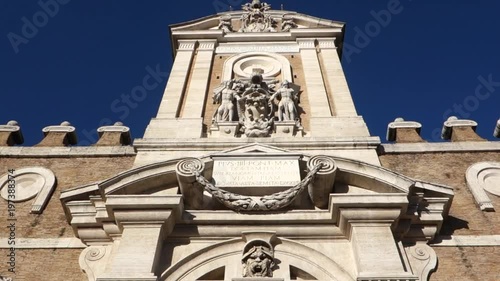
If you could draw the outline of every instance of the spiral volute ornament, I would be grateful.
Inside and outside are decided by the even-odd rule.
[[[411,255],[415,258],[421,260],[426,260],[430,258],[430,254],[426,247],[424,246],[417,246],[411,249]]]
[[[105,256],[106,252],[106,250],[103,246],[103,248],[91,248],[87,253],[85,256],[86,260],[91,261],[96,261],[101,259]]]
[[[321,164],[321,168],[318,173],[318,175],[328,175],[336,172],[337,168],[337,166],[333,158],[329,156],[323,155],[319,155],[317,156],[311,157],[307,164],[309,170],[311,170],[315,167]]]
[[[204,162],[197,158],[187,158],[183,160],[182,160],[177,164],[176,169],[177,174],[185,177],[194,176],[194,171],[196,171],[200,173],[205,169],[205,165]]]

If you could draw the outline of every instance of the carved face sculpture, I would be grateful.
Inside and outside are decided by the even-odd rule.
[[[243,277],[273,277],[272,268],[274,265],[273,257],[270,249],[264,246],[254,246],[246,253],[244,255],[242,260],[243,264]]]

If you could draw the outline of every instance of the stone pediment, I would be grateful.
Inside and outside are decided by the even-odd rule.
[[[219,30],[219,26],[221,18],[237,21],[247,12],[242,10],[240,11],[235,11],[222,13],[185,22],[169,26],[173,33],[185,31],[198,31]],[[340,29],[344,27],[345,23],[337,21],[333,21],[326,19],[319,18],[291,11],[273,10],[266,12],[278,21],[280,21],[284,18],[293,19],[296,24],[298,29],[323,29],[327,28]]]

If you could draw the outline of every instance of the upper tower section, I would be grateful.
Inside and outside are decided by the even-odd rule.
[[[290,11],[272,10],[269,4],[256,0],[242,6],[241,10],[227,12],[175,25],[170,27],[174,63],[158,113],[147,128],[144,139],[135,141],[137,147],[154,145],[156,149],[181,142],[188,149],[203,143],[205,148],[222,142],[226,144],[225,148],[251,142],[279,144],[331,142],[330,148],[340,143],[345,149],[346,143],[355,147],[378,144],[380,139],[371,137],[363,119],[357,113],[340,63],[344,34],[345,23],[322,19]]]

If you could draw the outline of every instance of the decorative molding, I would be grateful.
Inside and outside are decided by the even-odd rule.
[[[316,39],[312,38],[303,38],[305,39],[300,38],[302,39],[297,39],[297,42],[299,46],[300,50],[309,50],[316,49],[315,42]]]
[[[258,44],[252,43],[223,43],[219,45],[216,49],[216,54],[239,54],[249,52],[258,52],[281,53],[297,53],[300,51],[297,43],[275,42],[271,43],[263,42]]]
[[[178,43],[179,44],[178,51],[194,51],[195,47],[197,41],[195,40],[179,40]]]
[[[259,52],[247,52],[233,56],[227,60],[224,64],[223,70],[222,81],[229,81],[233,79],[233,72],[235,68],[237,68],[240,61],[247,62],[247,60],[251,61],[257,58],[267,58],[268,61],[274,64],[279,63],[279,70],[282,75],[282,80],[293,81],[293,79],[290,62],[287,58],[282,55],[273,53]],[[267,77],[265,72],[262,78],[275,78],[273,77]],[[271,70],[267,75],[273,75],[274,71]],[[251,76],[249,74],[243,77],[246,78]],[[278,67],[274,65],[274,69],[278,68]],[[242,74],[247,72],[242,70]]]
[[[418,281],[429,281],[430,273],[436,269],[438,260],[435,251],[429,246],[423,243],[418,243],[417,245],[410,247],[406,247],[405,250],[407,254],[408,260],[410,262],[413,273],[419,277]]]
[[[392,144],[381,144],[379,148],[379,153],[380,155],[396,153],[426,153],[447,152],[451,153],[456,152],[496,152],[500,151],[500,142],[455,142],[453,143],[414,143]]]
[[[322,167],[318,172],[311,184],[309,184],[308,191],[310,197],[316,207],[321,208],[327,208],[329,203],[330,197],[330,193],[332,193],[333,188],[335,181],[336,174],[338,169],[336,164],[333,158],[329,156],[321,155],[311,157],[307,163],[308,170],[311,170],[318,165]]]
[[[500,196],[500,163],[496,162],[481,162],[473,165],[468,169],[466,173],[467,185],[471,191],[478,205],[482,211],[494,211],[494,207],[492,202],[489,197],[485,191],[496,196]]]
[[[111,252],[111,246],[92,246],[85,249],[81,254],[79,258],[79,264],[81,269],[85,272],[87,276],[89,281],[95,281],[99,275],[105,272],[107,262],[110,256]]]
[[[32,206],[31,213],[37,214],[41,214],[48,203],[55,187],[55,181],[56,181],[54,173],[48,169],[40,167],[29,167],[27,168],[17,169],[15,173],[16,188],[15,199],[9,199],[13,202],[24,202],[36,197],[36,198]],[[1,197],[6,200],[9,200],[8,189],[5,188],[8,182],[8,175],[4,174],[0,180]]]
[[[88,247],[82,243],[80,239],[76,238],[46,238],[42,239],[38,238],[16,238],[16,249],[83,249]],[[0,238],[0,249],[8,249],[13,246],[8,244],[9,240],[8,238]]]
[[[0,147],[0,157],[23,158],[56,158],[79,157],[77,158],[86,157],[92,157],[135,156],[136,154],[134,147],[130,146],[102,147],[93,146],[91,147]]]
[[[199,40],[198,43],[199,43],[198,50],[201,51],[214,51],[217,41],[215,40]]]
[[[320,49],[337,49],[336,45],[335,44],[335,38],[319,38],[317,39]]]

